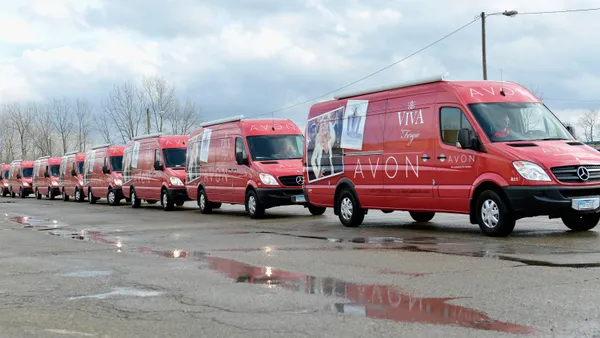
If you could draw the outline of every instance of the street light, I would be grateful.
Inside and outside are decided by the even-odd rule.
[[[509,17],[513,17],[519,13],[515,10],[509,10],[511,11],[498,12],[487,14],[484,12],[480,13],[482,25],[482,57],[483,75],[483,79],[487,81],[487,67],[486,46],[486,37],[485,24],[487,16],[498,15],[503,15]]]

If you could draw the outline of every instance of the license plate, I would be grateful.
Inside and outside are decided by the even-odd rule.
[[[302,203],[306,202],[305,196],[303,195],[295,195],[297,196],[293,196],[293,201],[296,203]]]
[[[600,198],[587,198],[585,199],[573,199],[572,202],[572,208],[576,210],[593,210],[597,209],[600,205]]]

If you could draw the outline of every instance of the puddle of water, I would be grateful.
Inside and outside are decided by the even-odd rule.
[[[68,224],[60,222],[60,221],[47,218],[44,219],[31,216],[17,216],[9,219],[13,222],[24,225],[24,228],[54,229],[68,226]]]
[[[162,295],[163,292],[156,291],[150,290],[130,289],[124,288],[122,289],[116,289],[110,292],[101,294],[81,296],[71,297],[70,296],[69,300],[92,299],[105,299],[110,297],[119,296],[142,297],[152,297]]]
[[[86,278],[100,276],[104,276],[111,275],[113,271],[77,271],[69,273],[61,274],[61,276],[68,277],[79,277]]]
[[[203,263],[201,267],[213,270],[238,283],[262,284],[268,287],[279,287],[293,291],[311,295],[342,298],[346,299],[349,303],[334,303],[325,310],[337,313],[355,315],[376,319],[384,319],[402,322],[413,322],[443,325],[458,325],[463,327],[486,330],[525,334],[533,333],[534,329],[530,327],[494,320],[482,312],[462,306],[448,304],[447,301],[458,298],[428,298],[414,297],[399,290],[394,286],[384,285],[373,285],[347,282],[339,279],[318,277],[285,271],[266,266],[254,266],[229,259],[216,257],[202,252],[192,252],[181,250],[165,251],[155,250],[148,248],[138,248],[138,253],[153,254],[168,258],[183,259],[196,259]]]

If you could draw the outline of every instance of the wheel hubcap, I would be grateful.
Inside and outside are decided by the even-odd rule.
[[[499,209],[497,204],[492,200],[487,200],[482,204],[481,215],[482,219],[485,226],[489,228],[495,228],[498,224],[500,219],[499,214]]]
[[[135,192],[132,192],[131,195],[131,204],[135,204],[136,197]]]
[[[250,196],[248,200],[248,208],[250,213],[253,214],[255,213],[256,209],[256,201],[254,196]]]
[[[163,194],[162,200],[163,206],[167,206],[167,195],[164,191]]]
[[[80,192],[81,191],[77,190],[75,192],[75,198],[78,200],[80,200]]]
[[[340,210],[341,212],[342,217],[347,220],[351,219],[351,218],[353,214],[353,205],[351,200],[347,197],[345,197],[342,201]]]
[[[206,208],[205,207],[206,202],[205,197],[203,193],[200,196],[200,208],[202,209]]]
[[[110,191],[109,194],[108,199],[111,204],[115,202],[115,193],[112,191]]]

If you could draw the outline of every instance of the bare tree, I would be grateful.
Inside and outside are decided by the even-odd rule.
[[[166,119],[169,121],[171,129],[171,133],[178,135],[183,135],[187,134],[194,128],[198,126],[201,121],[201,117],[199,109],[195,103],[188,99],[183,105],[177,104],[176,108],[172,110],[166,115]]]
[[[82,152],[86,152],[86,147],[88,143],[91,126],[91,115],[92,107],[89,102],[85,99],[77,99],[75,103],[75,112],[77,135],[77,151]],[[100,125],[99,128],[103,128]]]
[[[579,126],[581,126],[583,131],[583,135],[586,142],[593,142],[596,134],[596,129],[600,121],[600,117],[598,111],[590,110],[582,115],[579,119]]]
[[[0,149],[1,155],[0,157],[3,162],[8,163],[15,159],[15,149],[16,143],[14,138],[15,134],[14,129],[12,125],[12,121],[7,118],[7,111],[6,106],[2,106],[2,113],[3,121],[0,125],[0,136],[1,140]]]
[[[144,115],[143,96],[137,87],[131,81],[127,81],[119,85],[115,85],[112,90],[102,102],[102,108],[109,119],[112,123],[114,128],[118,131],[123,141],[126,142],[139,134]]]
[[[178,107],[175,87],[169,84],[164,78],[156,76],[147,77],[142,80],[142,93],[146,106],[153,118],[156,132],[164,132],[164,123],[165,117],[174,112]],[[151,126],[147,126],[147,131],[149,134],[152,130]]]
[[[112,144],[113,140],[113,130],[114,130],[112,122],[107,114],[103,113],[104,112],[99,112],[92,117],[96,126],[96,129],[102,138],[103,142]]]
[[[30,109],[25,109],[21,103],[14,103],[7,106],[6,116],[11,123],[17,140],[20,145],[20,152],[19,157],[24,159],[29,155],[30,147],[30,143],[28,142],[28,138],[31,134],[31,127],[34,117]]]
[[[64,99],[54,99],[51,101],[52,123],[61,139],[62,153],[63,154],[69,151],[69,140],[72,135],[74,127],[74,119],[72,115],[72,108],[70,103],[67,99],[63,98]]]
[[[34,118],[32,125],[32,136],[30,139],[34,148],[32,151],[33,158],[37,158],[41,156],[50,156],[54,155],[56,146],[54,142],[54,139],[56,135],[56,130],[53,121],[53,113],[51,104],[46,105],[39,103],[30,103],[27,107],[28,110]]]

